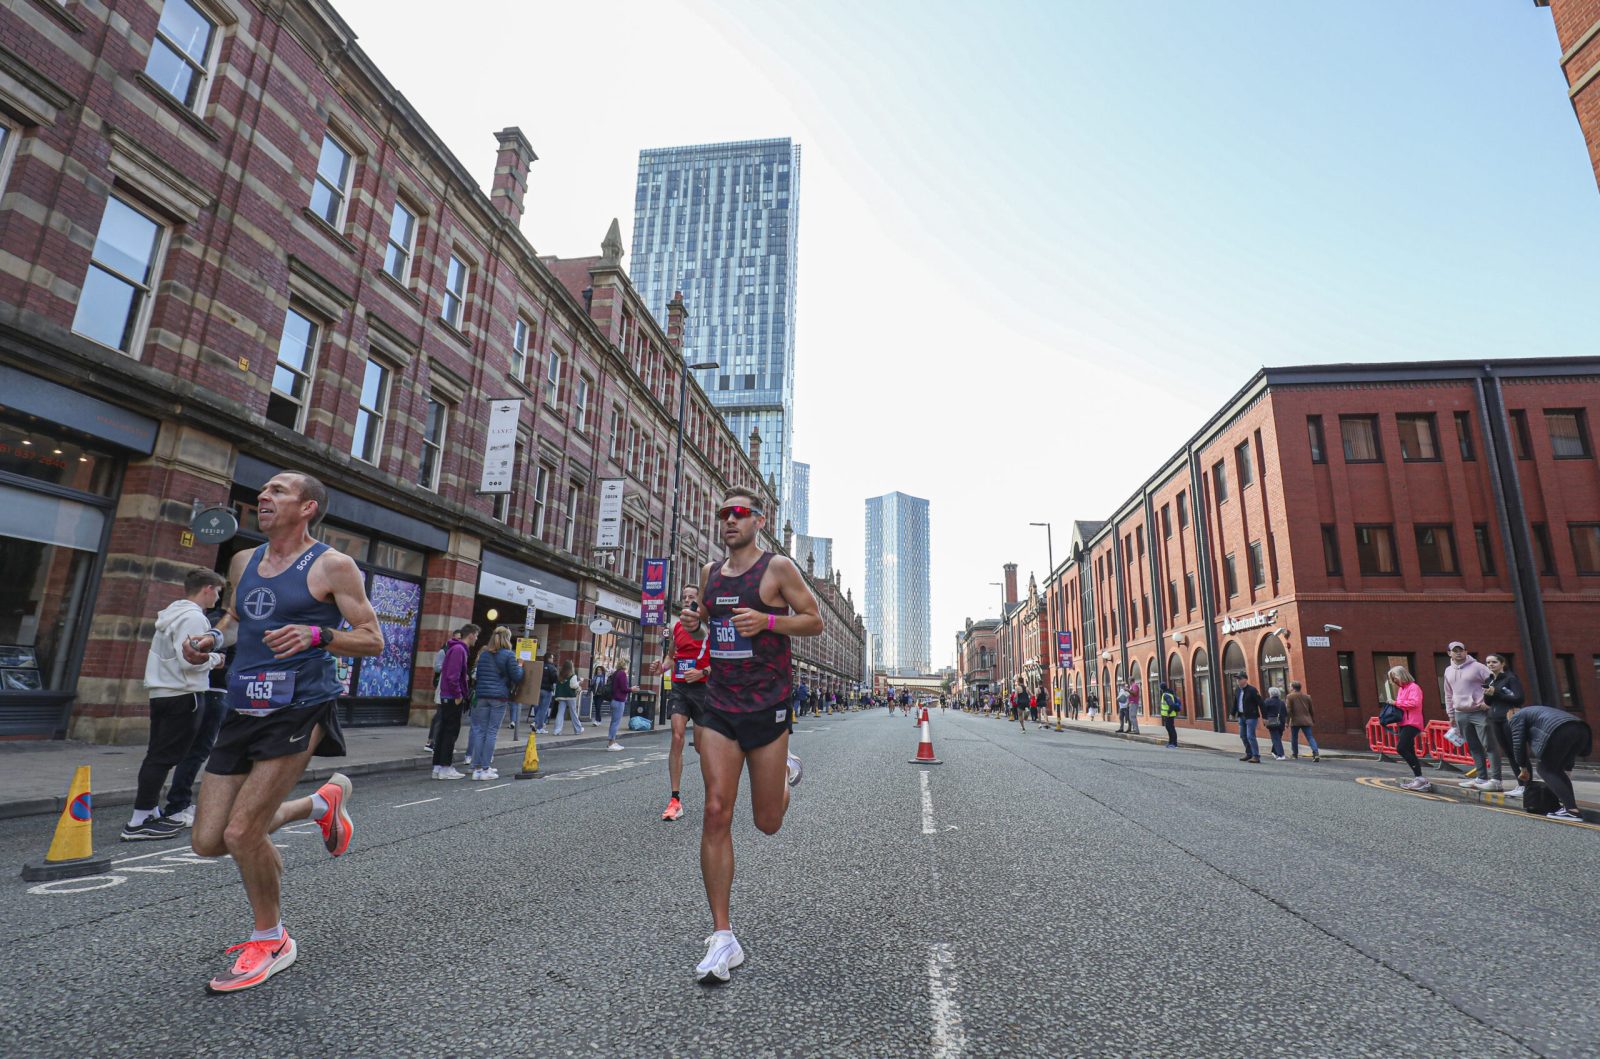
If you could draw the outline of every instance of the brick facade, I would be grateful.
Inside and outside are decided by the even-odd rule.
[[[1560,63],[1569,86],[1569,92],[1574,112],[1587,145],[1596,176],[1600,181],[1600,0],[1535,0],[1536,6],[1550,7],[1562,53]]]

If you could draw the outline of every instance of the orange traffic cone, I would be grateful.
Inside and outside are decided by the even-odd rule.
[[[921,733],[916,756],[909,761],[914,764],[935,764],[942,763],[934,754],[931,736],[931,721],[924,710],[921,722]]]
[[[94,857],[92,849],[92,820],[89,766],[79,766],[76,771],[67,795],[67,802],[59,818],[52,843],[42,865],[25,864],[21,876],[28,881],[42,881],[66,879],[101,874],[109,870],[110,857]]]

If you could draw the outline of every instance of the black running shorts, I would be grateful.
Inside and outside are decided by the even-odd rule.
[[[312,756],[341,757],[346,756],[346,747],[338,720],[336,699],[312,706],[285,708],[262,718],[230,711],[225,718],[206,766],[207,772],[223,775],[247,774],[255,761],[291,756],[305,752],[313,728],[320,726],[322,731]]]
[[[694,684],[674,684],[668,695],[668,717],[683,715],[696,725],[701,723],[702,714],[706,704],[706,685],[702,682]]]
[[[731,713],[707,705],[696,720],[697,725],[737,742],[741,750],[748,752],[769,744],[792,729],[792,717],[790,708],[781,707],[743,713]]]

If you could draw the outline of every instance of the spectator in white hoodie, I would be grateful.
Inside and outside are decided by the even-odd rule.
[[[1452,641],[1448,646],[1450,662],[1444,673],[1445,697],[1444,702],[1448,716],[1465,740],[1476,768],[1474,776],[1460,783],[1461,787],[1482,787],[1489,776],[1487,749],[1490,745],[1489,708],[1484,696],[1485,686],[1491,683],[1493,674],[1486,666],[1471,656],[1462,641]]]
[[[160,816],[160,793],[170,770],[184,758],[195,738],[204,717],[210,670],[224,662],[221,653],[210,653],[204,662],[192,665],[183,658],[182,646],[188,639],[205,636],[211,627],[205,611],[217,607],[225,579],[214,571],[197,568],[185,575],[183,598],[167,606],[159,613],[146,665],[144,683],[150,695],[149,746],[138,775],[133,814],[120,836],[124,841],[170,839],[182,833],[183,824]]]

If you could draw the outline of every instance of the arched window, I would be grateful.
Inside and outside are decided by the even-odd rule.
[[[1194,653],[1192,666],[1193,676],[1193,688],[1194,716],[1198,719],[1208,719],[1212,716],[1211,693],[1213,676],[1208,653],[1204,647],[1199,647]]]
[[[1126,684],[1130,686],[1142,684],[1141,670],[1137,659],[1131,663],[1131,667]],[[1144,689],[1141,685],[1138,693],[1142,701]]]
[[[1226,717],[1231,720],[1235,718],[1237,711],[1235,696],[1233,692],[1233,678],[1235,674],[1245,673],[1248,679],[1247,665],[1243,651],[1236,641],[1230,641],[1223,649],[1221,678],[1224,695],[1227,701]]]
[[[1146,712],[1152,716],[1159,716],[1159,669],[1157,657],[1152,656],[1148,661],[1145,668],[1146,684],[1144,701],[1146,708]]]
[[[1179,654],[1175,652],[1170,655],[1167,665],[1167,683],[1184,707],[1184,712],[1188,711],[1189,701],[1185,694],[1185,676],[1183,663]]]
[[[1264,698],[1269,687],[1278,687],[1285,696],[1288,692],[1288,654],[1286,646],[1281,637],[1274,633],[1267,636],[1262,640],[1258,654],[1261,677],[1261,690]]]

